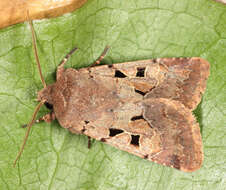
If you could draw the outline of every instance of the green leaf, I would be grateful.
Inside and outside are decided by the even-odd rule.
[[[74,135],[59,126],[56,121],[51,124],[41,123],[33,126],[31,134],[19,163],[14,169],[12,165],[23,139],[25,132],[20,126],[29,121],[36,105],[35,99],[38,91],[42,88],[32,49],[31,33],[28,23],[19,24],[0,31],[0,167],[0,189],[19,190],[27,189],[32,190],[40,189],[63,190],[69,189],[84,190],[148,190],[152,189],[163,190],[188,190],[192,189],[215,190],[223,190],[226,186],[226,121],[225,117],[226,103],[226,82],[226,6],[209,0],[151,0],[134,0],[130,1],[110,0],[91,0],[80,9],[58,18],[33,22],[37,37],[39,55],[44,76],[48,84],[55,82],[55,69],[62,59],[75,45],[80,49],[72,57],[66,67],[76,68],[88,66],[98,57],[106,45],[111,45],[111,50],[103,62],[108,63],[113,63],[161,57],[190,57],[199,56],[208,60],[211,64],[211,74],[209,78],[206,92],[201,103],[196,111],[202,130],[205,159],[201,169],[192,173],[186,173],[150,162],[116,149],[100,142],[94,141],[91,150],[87,149],[87,137],[80,135]],[[40,116],[48,112],[44,107],[38,115]]]

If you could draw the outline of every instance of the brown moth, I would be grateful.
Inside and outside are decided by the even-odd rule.
[[[156,163],[172,167],[187,172],[191,172],[200,168],[203,160],[203,151],[202,142],[199,125],[192,113],[199,103],[206,87],[206,81],[209,75],[209,63],[203,59],[198,57],[188,58],[163,58],[137,61],[108,65],[95,66],[76,70],[71,68],[64,70],[64,66],[69,56],[77,49],[75,48],[69,53],[57,68],[57,79],[55,83],[47,86],[39,69],[44,88],[38,94],[38,98],[39,104],[35,110],[32,120],[28,125],[28,130],[22,147],[15,161],[16,162],[20,156],[24,148],[31,126],[35,121],[36,115],[40,107],[44,104],[52,105],[53,109],[52,112],[44,116],[35,122],[42,120],[49,122],[56,118],[61,126],[76,134],[83,134],[111,145],[115,147]],[[36,47],[36,42],[33,29],[31,26],[36,59],[39,67],[40,68]],[[107,47],[94,65],[98,64],[107,52]]]

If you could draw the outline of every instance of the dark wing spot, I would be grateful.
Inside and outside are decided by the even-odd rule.
[[[113,66],[114,65],[110,64],[109,63],[108,68],[112,68]]]
[[[106,139],[105,138],[101,138],[100,141],[102,142],[106,142]]]
[[[140,135],[131,135],[132,138],[130,143],[136,146],[139,146],[139,141]]]
[[[144,77],[145,69],[145,67],[141,67],[143,68],[137,68],[136,78],[137,77]]]
[[[118,70],[115,70],[115,77],[118,78],[123,78],[127,77],[125,74]]]
[[[119,134],[125,132],[123,130],[112,128],[109,129],[110,133],[109,136],[112,137],[113,137]]]
[[[146,155],[144,155],[144,159],[148,159],[148,154]]]
[[[145,96],[146,93],[139,90],[135,89],[135,92],[142,95],[143,96]]]
[[[142,115],[138,115],[140,116],[133,116],[131,119],[131,121],[140,120],[140,119],[144,119]]]
[[[172,166],[177,169],[180,169],[180,161],[178,156],[174,154],[172,157],[171,162]]]

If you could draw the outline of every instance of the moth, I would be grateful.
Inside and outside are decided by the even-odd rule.
[[[197,57],[187,58],[163,58],[144,60],[107,65],[98,65],[103,58],[109,48],[107,46],[99,58],[91,67],[78,69],[69,68],[65,70],[64,66],[68,59],[77,48],[74,48],[62,61],[58,67],[56,81],[54,84],[46,85],[40,67],[36,45],[36,40],[34,31],[31,21],[28,21],[31,27],[34,50],[37,63],[44,88],[38,92],[38,101],[40,102],[37,106],[28,127],[22,147],[14,163],[18,160],[23,150],[29,134],[32,125],[36,122],[43,120],[47,122],[57,119],[61,126],[76,134],[83,134],[145,159],[163,165],[172,167],[185,172],[191,172],[200,168],[203,160],[203,148],[199,125],[192,113],[199,103],[206,87],[206,82],[209,75],[209,64],[206,60]],[[43,103],[53,108],[50,113],[35,121],[36,115]]]

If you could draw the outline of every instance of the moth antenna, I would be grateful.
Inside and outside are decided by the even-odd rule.
[[[39,72],[42,83],[45,89],[46,85],[44,78],[42,74],[40,63],[38,55],[37,47],[36,38],[35,32],[33,27],[32,22],[29,17],[29,11],[27,11],[27,19],[29,23],[31,29],[32,35],[32,40],[34,51],[34,53],[35,57]]]
[[[44,101],[41,101],[36,107],[34,113],[33,112],[32,118],[31,120],[27,126],[27,131],[25,135],[24,140],[19,152],[18,153],[13,165],[13,167],[15,167],[17,162],[21,155],[23,151],[29,135],[31,128],[32,125],[34,124],[36,116],[41,107],[44,103]]]

